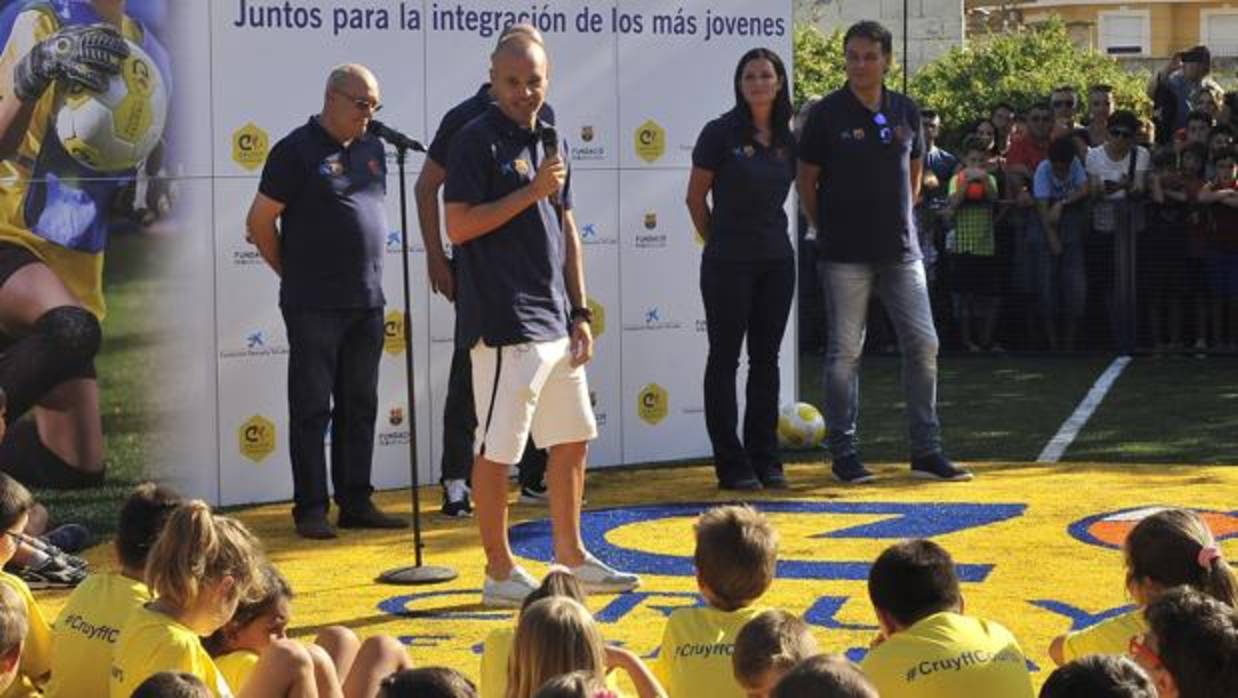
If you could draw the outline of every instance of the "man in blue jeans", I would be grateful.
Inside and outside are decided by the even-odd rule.
[[[912,475],[929,479],[956,481],[972,479],[971,473],[953,464],[942,452],[936,406],[936,387],[938,343],[912,211],[921,181],[923,147],[920,112],[912,100],[883,86],[892,55],[892,36],[886,28],[871,20],[851,25],[844,37],[846,85],[823,99],[810,115],[800,142],[797,188],[804,211],[819,233],[819,255],[822,259],[829,331],[825,376],[826,416],[834,477],[845,483],[863,483],[875,478],[859,459],[856,436],[859,396],[859,369],[870,297],[875,290],[881,297],[897,333],[903,358],[903,379],[909,420]]]

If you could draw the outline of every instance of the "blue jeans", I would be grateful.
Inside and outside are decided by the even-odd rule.
[[[921,261],[881,264],[867,264],[826,262],[822,265],[828,314],[829,335],[825,369],[825,400],[829,449],[836,460],[856,453],[859,396],[859,369],[865,336],[870,296],[875,291],[883,302],[898,337],[903,362],[902,375],[908,418],[911,456],[916,457],[941,452],[940,426],[936,412],[937,357],[939,344],[931,310],[924,267]]]
[[[1049,247],[1046,233],[1038,215],[1029,216],[1025,233],[1025,252],[1031,261],[1033,272],[1033,287],[1037,300],[1038,312],[1045,318],[1063,317],[1072,320],[1079,320],[1084,315],[1087,293],[1087,282],[1085,274],[1083,236],[1087,222],[1082,210],[1068,209],[1063,213],[1058,225],[1058,232],[1063,250],[1060,255],[1053,255]]]

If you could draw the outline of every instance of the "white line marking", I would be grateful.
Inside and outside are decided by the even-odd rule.
[[[1118,356],[1108,367],[1097,380],[1072,414],[1062,425],[1040,454],[1036,462],[1042,463],[1056,463],[1073,442],[1131,360],[1131,356]]]

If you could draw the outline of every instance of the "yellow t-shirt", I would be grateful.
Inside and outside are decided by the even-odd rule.
[[[1148,628],[1142,610],[1136,610],[1111,618],[1079,631],[1068,633],[1062,645],[1064,662],[1069,662],[1088,655],[1099,654],[1125,655],[1128,651],[1131,637],[1147,632]]]
[[[214,698],[231,698],[233,694],[224,678],[194,632],[171,617],[143,606],[133,611],[124,624],[114,649],[109,686],[110,698],[129,698],[138,685],[154,674],[165,671],[177,671],[195,674],[210,689]]]
[[[52,675],[43,694],[48,698],[77,698],[83,696],[103,696],[107,693],[113,650],[123,625],[129,614],[151,600],[151,595],[145,584],[119,574],[91,574],[72,592],[53,627]]]
[[[102,288],[102,273],[104,254],[75,250],[54,243],[33,233],[28,229],[23,210],[27,189],[46,133],[51,124],[57,100],[64,89],[63,84],[55,83],[36,101],[28,129],[22,137],[16,153],[0,161],[0,241],[16,244],[28,249],[47,265],[85,308],[102,319],[106,311]],[[12,78],[15,65],[36,43],[45,39],[59,29],[58,23],[50,12],[34,9],[21,12],[16,18],[7,41],[0,55],[0,94],[6,99],[13,98]],[[140,43],[142,38],[141,26],[126,16],[122,21],[121,32],[128,39]]]
[[[867,654],[861,666],[883,698],[951,698],[968,697],[1035,698],[1034,690],[1024,654],[1012,634],[998,623],[954,613],[942,612],[923,619],[904,631],[898,632]]]
[[[651,668],[670,697],[706,696],[710,698],[745,698],[746,693],[734,679],[732,664],[735,638],[745,624],[766,609],[762,607],[748,607],[728,612],[709,607],[682,608],[673,612],[667,622],[657,659]]]
[[[240,691],[258,663],[260,658],[258,653],[247,650],[239,650],[214,658],[215,666],[223,676],[229,686],[237,691]]]
[[[18,676],[0,698],[27,698],[41,695],[39,688],[45,684],[51,667],[52,634],[50,626],[26,583],[19,578],[6,572],[0,572],[0,581],[7,584],[14,589],[26,604],[28,625],[28,629],[20,660]]]
[[[513,646],[515,631],[513,625],[492,630],[484,640],[480,674],[481,681],[480,690],[480,698],[504,698],[507,686],[507,665]],[[606,677],[606,686],[618,696],[621,696],[618,685],[619,677],[618,672],[611,671]]]

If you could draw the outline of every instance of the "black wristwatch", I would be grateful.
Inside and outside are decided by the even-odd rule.
[[[587,307],[575,307],[570,310],[569,317],[572,322],[583,320],[583,321],[591,324],[593,321],[593,311]]]

